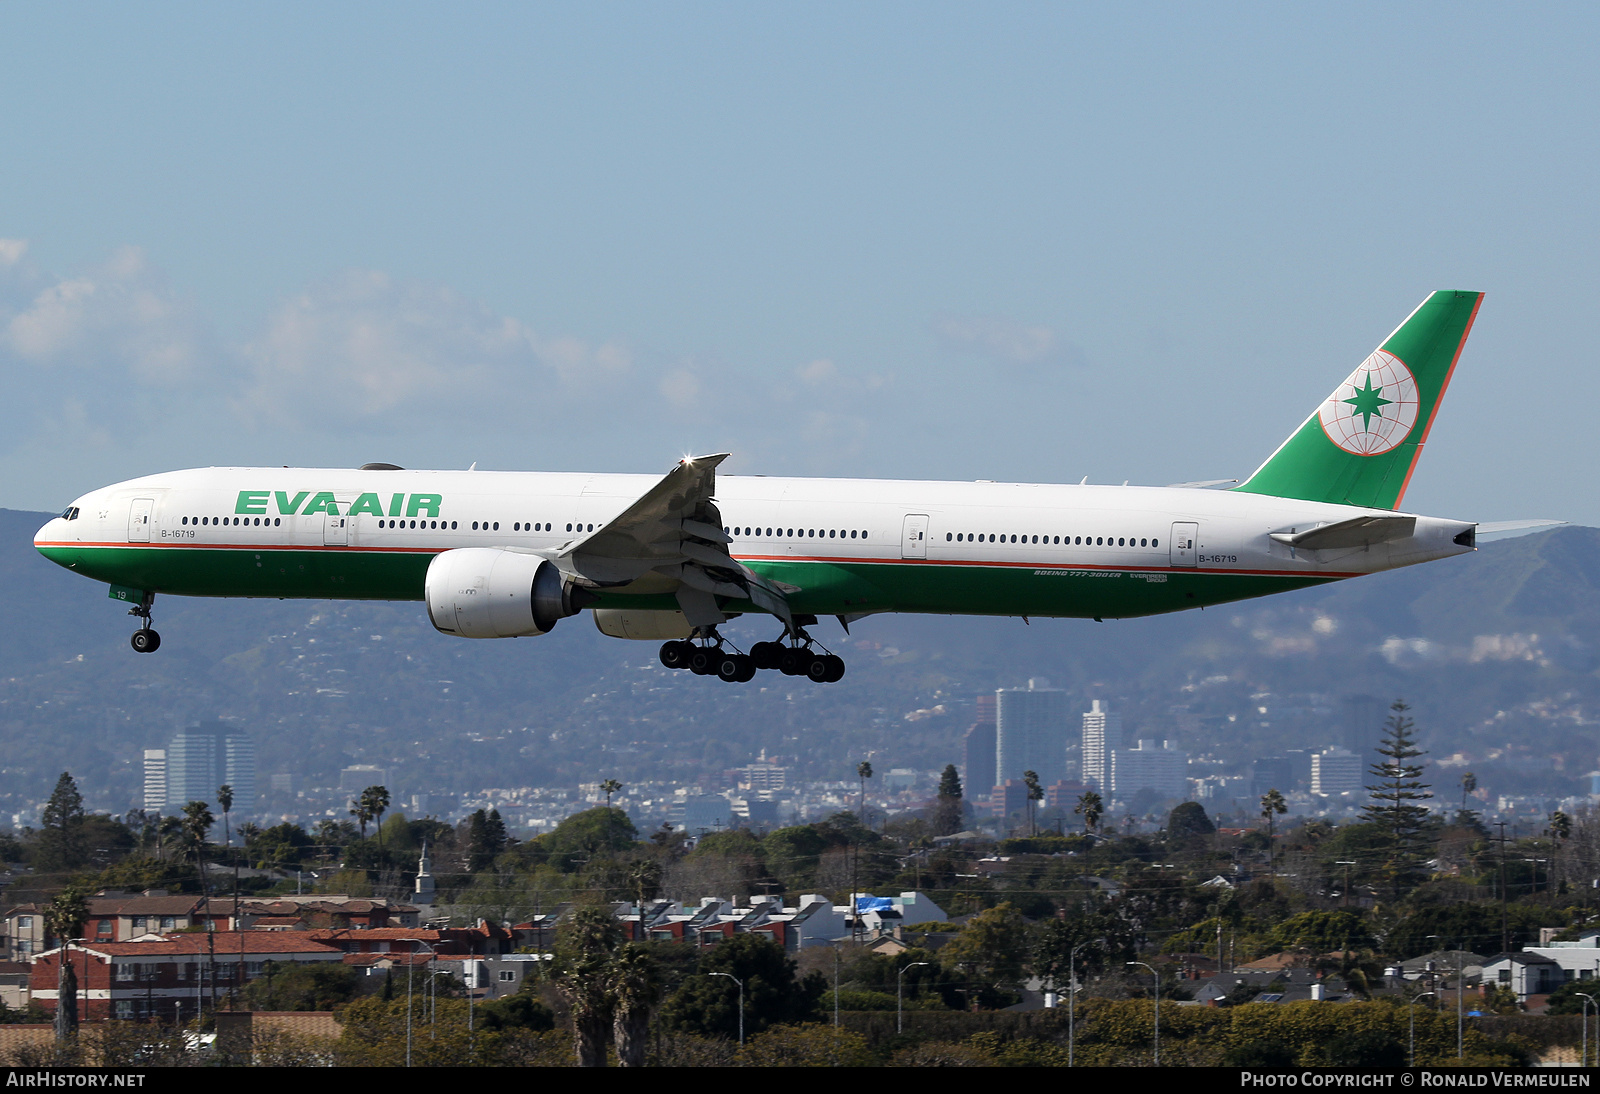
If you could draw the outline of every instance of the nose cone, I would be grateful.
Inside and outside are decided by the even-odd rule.
[[[64,537],[66,522],[58,516],[50,520],[37,531],[33,540],[35,548],[42,550],[51,544],[61,542]]]

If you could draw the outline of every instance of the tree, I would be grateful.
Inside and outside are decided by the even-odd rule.
[[[1267,821],[1268,833],[1269,871],[1275,876],[1274,856],[1275,850],[1274,838],[1275,840],[1274,821],[1276,815],[1284,815],[1287,811],[1287,805],[1281,792],[1275,788],[1271,788],[1261,799],[1261,816]]]
[[[190,856],[198,863],[203,863],[203,853],[209,831],[214,824],[214,817],[206,803],[201,801],[191,801],[183,807],[183,817],[180,823],[183,842]]]
[[[731,974],[744,982],[745,1030],[751,1036],[772,1025],[802,1021],[811,1017],[827,985],[819,973],[798,979],[796,962],[775,942],[755,934],[736,934],[707,951],[700,961],[697,974],[688,978],[662,1009],[662,1026],[708,1036],[737,1037],[739,1021],[739,986],[725,976],[710,976],[714,972]]]
[[[1021,984],[1028,961],[1028,938],[1022,916],[1011,903],[1003,903],[970,918],[959,934],[938,952],[945,967],[965,969],[970,978],[981,982],[996,992],[1015,991]]]
[[[380,823],[391,801],[390,792],[383,785],[375,785],[364,788],[358,800],[358,807],[367,820],[362,822],[362,837],[365,838],[365,822]],[[378,827],[380,859],[382,854],[382,838],[381,827]],[[355,809],[352,814],[360,816]]]
[[[1375,783],[1366,787],[1372,801],[1363,808],[1363,819],[1376,825],[1384,834],[1388,852],[1384,870],[1396,897],[1417,880],[1420,863],[1426,858],[1425,828],[1429,817],[1429,809],[1418,803],[1433,798],[1428,785],[1422,781],[1423,766],[1418,760],[1427,753],[1416,747],[1414,721],[1406,715],[1409,708],[1403,701],[1397,700],[1391,706],[1392,713],[1385,726],[1383,740],[1377,750],[1383,759],[1369,768]]]
[[[1167,835],[1169,840],[1180,841],[1193,837],[1214,835],[1216,830],[1213,823],[1199,802],[1188,801],[1175,806],[1170,813],[1167,824]]]
[[[626,1067],[644,1067],[650,1021],[664,994],[664,986],[659,963],[650,946],[641,942],[631,942],[621,947],[612,959],[609,975],[613,1017],[613,1034],[619,1065]]]
[[[225,847],[231,846],[230,812],[234,799],[233,788],[228,784],[223,784],[217,790],[217,802],[224,813],[225,831]]]
[[[1474,773],[1470,771],[1463,773],[1460,780],[1462,793],[1461,807],[1457,817],[1457,824],[1470,824],[1476,821],[1477,817],[1474,812],[1469,812],[1467,805],[1467,797],[1478,789],[1478,782]]]
[[[1044,792],[1037,773],[1032,770],[1026,770],[1024,774],[1024,781],[1027,793],[1027,806],[1030,837],[1038,834],[1034,823],[1036,803],[1044,799]]]
[[[64,1042],[75,1036],[78,1028],[76,971],[71,960],[70,942],[80,935],[89,914],[87,900],[79,890],[69,887],[60,891],[45,911],[45,929],[57,942],[58,986],[54,1033],[56,1041]],[[64,773],[63,778],[71,781]]]
[[[1083,815],[1085,834],[1090,836],[1097,827],[1104,813],[1104,808],[1101,796],[1093,791],[1086,791],[1079,799],[1074,809],[1074,814]]]
[[[935,836],[952,835],[961,829],[964,815],[963,789],[957,768],[954,764],[948,764],[941,775],[936,802],[933,827]]]
[[[609,909],[601,906],[590,906],[578,910],[558,932],[556,951],[558,968],[554,983],[570,1009],[574,1030],[574,1047],[579,1067],[605,1066],[607,1036],[613,1021],[613,1002],[609,980],[611,953],[621,941],[622,933]]]
[[[1563,843],[1571,837],[1573,826],[1571,816],[1559,810],[1551,813],[1549,825],[1549,834],[1559,843]]]
[[[85,814],[82,797],[70,772],[63,771],[41,815],[41,830],[35,868],[45,872],[72,870],[87,864],[89,847],[83,837]]]
[[[862,825],[867,825],[864,801],[865,781],[873,776],[873,769],[870,761],[861,761],[857,767],[857,772],[860,783],[859,814]]]

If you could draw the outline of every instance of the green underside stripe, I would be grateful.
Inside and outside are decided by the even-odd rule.
[[[1171,570],[1155,573],[1005,565],[946,565],[924,562],[873,562],[869,563],[750,561],[750,568],[774,580],[801,588],[788,599],[799,614],[830,615],[887,612],[1120,618],[1156,614],[1250,598],[1338,580],[1326,575],[1223,574],[1194,570]],[[421,601],[432,552],[397,552],[115,547],[44,547],[40,553],[68,569],[99,581],[164,594],[193,596]],[[598,606],[673,610],[678,606],[670,595],[644,596],[602,592]],[[731,610],[757,610],[743,602],[729,602]]]

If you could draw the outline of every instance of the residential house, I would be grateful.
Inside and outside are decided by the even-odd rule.
[[[263,976],[267,961],[295,963],[341,961],[342,950],[297,933],[244,931],[177,934],[168,938],[129,942],[97,942],[53,948],[36,955],[32,968],[30,991],[32,1000],[53,1013],[58,999],[59,961],[70,960],[77,974],[80,1017],[87,1019],[156,1017],[165,1020],[192,1019],[214,990],[219,997],[239,984]]]

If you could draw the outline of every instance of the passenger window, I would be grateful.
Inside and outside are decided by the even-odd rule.
[[[1151,544],[1152,547],[1159,547],[1159,539],[1152,539]]]
[[[274,518],[273,523],[274,527],[281,526],[281,518]]]
[[[1125,545],[1123,537],[1118,537],[1117,542],[1117,546],[1123,546]]]

